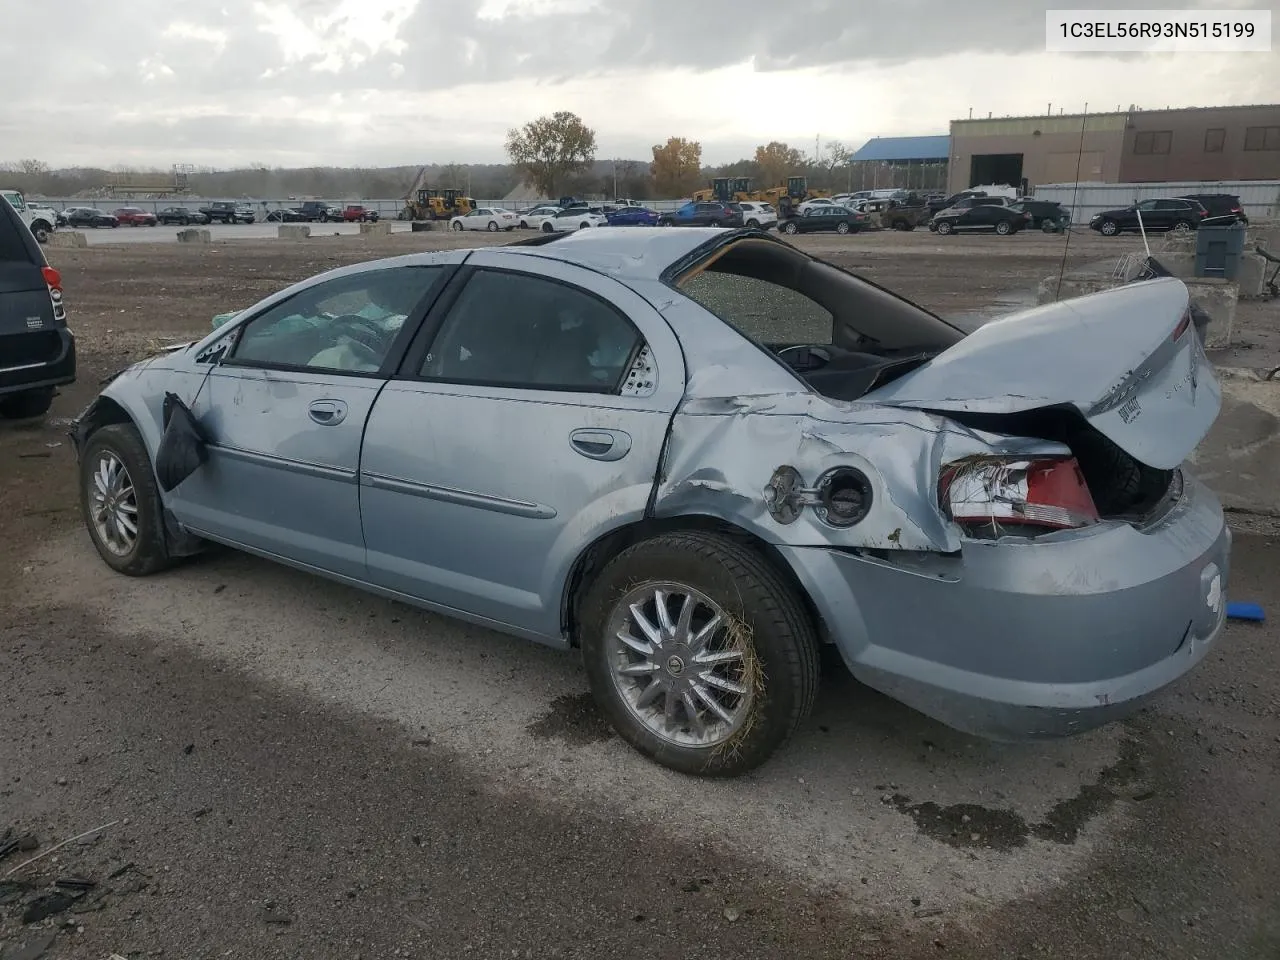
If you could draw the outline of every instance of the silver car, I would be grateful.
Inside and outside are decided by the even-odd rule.
[[[692,774],[734,776],[761,764],[803,721],[817,693],[820,648],[832,644],[857,679],[949,725],[993,740],[1072,735],[1126,714],[1204,657],[1223,625],[1230,536],[1216,497],[1180,466],[1216,418],[1221,395],[1190,317],[1187,288],[1177,279],[1153,279],[997,320],[968,335],[900,297],[758,231],[595,229],[498,247],[417,254],[336,269],[288,288],[235,315],[201,340],[143,361],[118,374],[74,425],[85,523],[102,558],[121,574],[150,575],[212,540],[455,617],[562,648],[579,647],[598,705],[623,737],[658,763]]]

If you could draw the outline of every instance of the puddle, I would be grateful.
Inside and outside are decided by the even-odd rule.
[[[551,701],[550,708],[543,717],[528,724],[525,729],[532,735],[541,739],[557,739],[574,746],[581,746],[610,739],[616,734],[598,708],[590,692],[573,695],[563,695]]]

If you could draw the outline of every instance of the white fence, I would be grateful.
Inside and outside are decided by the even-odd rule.
[[[215,201],[229,201],[250,206],[257,212],[259,219],[265,218],[266,213],[275,209],[300,206],[303,201],[286,199],[270,200],[218,197],[199,197],[185,196],[165,199],[137,199],[115,198],[82,199],[72,198],[28,198],[32,202],[59,210],[74,206],[97,208],[107,212],[124,207],[135,207],[151,212],[170,207],[182,207],[194,210]],[[377,211],[381,218],[395,218],[405,206],[405,201],[396,199],[339,199],[313,198],[339,206],[356,203]],[[482,198],[476,202],[483,207],[501,207],[518,212],[530,210],[542,204],[531,201],[506,201]],[[679,208],[687,200],[649,200],[641,203],[657,212],[670,212]]]
[[[1280,180],[1266,181],[1167,182],[1131,183],[1061,183],[1035,186],[1034,194],[1037,199],[1059,202],[1071,210],[1073,223],[1087,224],[1092,216],[1103,211],[1126,207],[1140,200],[1194,194],[1236,194],[1250,220],[1280,218]]]

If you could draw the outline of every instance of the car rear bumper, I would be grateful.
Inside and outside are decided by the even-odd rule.
[[[75,340],[70,330],[59,328],[15,334],[0,337],[0,395],[62,385],[74,382],[76,369]]]
[[[1231,537],[1218,501],[1206,487],[1186,476],[1182,497],[1164,518],[1145,531],[1120,522],[1035,540],[966,541],[959,556],[886,552],[875,558],[823,548],[780,548],[805,587],[852,672],[863,682],[954,728],[997,741],[1049,739],[1079,733],[1132,713],[1148,698],[1192,668],[1213,647],[1224,623]]]

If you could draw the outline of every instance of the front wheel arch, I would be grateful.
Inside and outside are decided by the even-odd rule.
[[[578,634],[580,605],[595,578],[612,558],[632,545],[662,534],[690,531],[720,534],[750,547],[760,554],[773,570],[796,592],[823,642],[828,642],[826,628],[811,598],[794,571],[776,547],[744,528],[709,514],[688,514],[672,517],[641,520],[609,531],[599,536],[579,554],[570,568],[561,588],[561,631],[571,647],[580,647]]]

